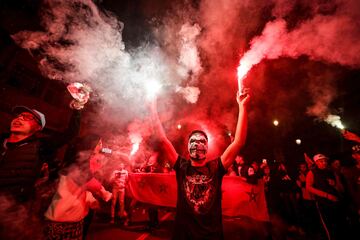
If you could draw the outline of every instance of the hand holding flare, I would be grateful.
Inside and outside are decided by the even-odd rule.
[[[243,106],[247,106],[248,102],[249,102],[250,94],[250,89],[248,88],[243,88],[241,92],[239,90],[237,93],[237,98],[236,98],[239,105],[241,104]]]
[[[71,108],[79,110],[85,107],[83,106],[88,102],[90,95],[91,89],[89,85],[77,82],[70,84],[67,87],[67,89],[71,95],[74,99],[71,101],[70,106]]]

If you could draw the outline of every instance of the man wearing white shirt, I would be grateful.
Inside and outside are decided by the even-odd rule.
[[[122,162],[119,167],[119,169],[115,170],[112,174],[110,181],[112,184],[112,193],[113,199],[112,197],[111,214],[111,223],[114,223],[116,203],[118,202],[119,206],[119,210],[118,215],[121,218],[126,217],[127,215],[124,209],[125,191],[126,184],[128,180],[128,172],[125,168],[124,164]]]

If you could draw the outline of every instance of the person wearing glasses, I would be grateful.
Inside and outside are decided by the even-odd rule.
[[[35,205],[40,201],[34,201],[36,194],[36,182],[41,175],[41,171],[43,164],[47,163],[50,170],[56,167],[55,160],[56,154],[58,149],[63,146],[76,136],[77,136],[80,128],[80,111],[89,99],[89,93],[87,93],[86,99],[80,103],[74,99],[69,106],[74,110],[70,119],[68,128],[61,134],[55,136],[43,137],[39,134],[44,128],[46,124],[46,119],[44,114],[38,110],[23,106],[17,106],[13,108],[14,117],[10,124],[9,133],[0,134],[0,202],[7,202],[6,208],[0,208],[0,214],[3,216],[18,216],[20,212],[26,214],[23,220],[24,222],[35,215],[37,220],[40,213]],[[10,234],[23,234],[22,230],[18,232],[11,218],[0,218],[0,239],[16,239]],[[34,223],[33,219],[29,222]],[[13,225],[15,228],[11,231]]]

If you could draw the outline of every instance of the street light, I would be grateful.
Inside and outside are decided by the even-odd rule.
[[[301,143],[301,139],[296,139],[295,141],[297,145],[300,145]]]
[[[279,125],[279,121],[278,120],[274,120],[273,122],[274,126],[278,126]]]

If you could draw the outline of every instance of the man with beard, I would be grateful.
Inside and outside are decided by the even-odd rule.
[[[247,128],[247,107],[249,100],[249,95],[246,91],[243,95],[237,94],[237,99],[239,111],[235,134],[233,142],[229,145],[221,156],[213,160],[207,158],[208,146],[208,138],[205,132],[198,130],[192,131],[188,139],[188,150],[190,159],[188,160],[180,156],[167,138],[163,129],[157,113],[155,101],[152,107],[154,127],[157,132],[160,141],[160,145],[167,156],[167,159],[176,171],[177,189],[177,208],[175,222],[175,229],[173,235],[173,239],[223,239],[222,215],[221,202],[221,188],[223,176],[225,175],[226,171],[232,164],[240,150],[245,144]]]

